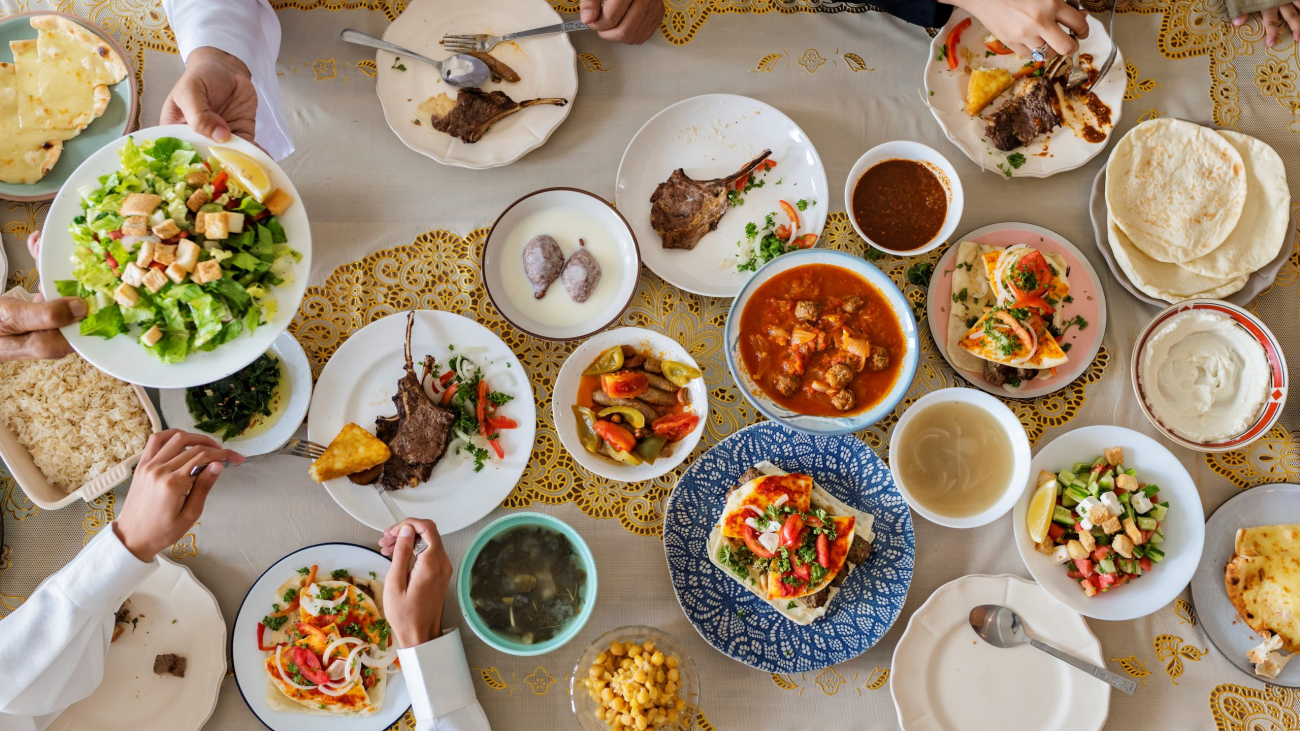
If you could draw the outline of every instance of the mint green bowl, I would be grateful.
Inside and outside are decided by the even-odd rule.
[[[548,653],[565,645],[584,627],[594,610],[598,584],[594,558],[586,542],[576,530],[560,519],[537,512],[512,513],[494,521],[481,530],[473,540],[460,562],[457,580],[458,603],[465,621],[477,636],[494,649],[514,656],[535,656]],[[542,642],[527,644],[489,628],[473,605],[470,594],[471,584],[471,569],[482,550],[490,540],[505,532],[518,527],[543,527],[564,535],[573,547],[576,556],[588,576],[581,593],[582,605],[578,613],[567,621],[555,636]]]

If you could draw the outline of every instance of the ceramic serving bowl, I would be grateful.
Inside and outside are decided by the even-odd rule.
[[[864,259],[845,252],[823,249],[809,249],[785,254],[765,265],[746,283],[730,308],[724,329],[727,361],[733,378],[746,398],[766,417],[792,429],[814,435],[836,435],[856,432],[872,425],[892,412],[908,391],[917,370],[919,358],[919,341],[916,322],[910,303],[890,278]],[[740,327],[741,315],[759,287],[777,275],[798,267],[811,264],[825,264],[844,268],[865,279],[879,291],[889,303],[898,321],[904,337],[906,348],[898,378],[889,392],[874,406],[847,416],[811,416],[792,411],[770,399],[747,373],[740,351],[741,334]]]
[[[485,288],[493,305],[511,325],[528,334],[544,340],[565,341],[585,338],[613,324],[629,306],[638,284],[641,260],[637,239],[624,216],[603,199],[589,192],[574,188],[547,188],[525,195],[506,208],[493,224],[484,243],[481,264]],[[529,227],[523,241],[542,234],[554,234],[562,247],[573,244],[558,232],[537,227],[537,218],[557,211],[571,212],[593,220],[609,234],[604,250],[590,249],[601,268],[601,279],[587,304],[573,308],[573,317],[543,319],[523,274],[522,243],[511,238],[520,224]],[[568,297],[560,280],[550,285],[546,299]],[[605,298],[601,287],[613,289]],[[593,300],[604,296],[604,304]]]
[[[459,607],[466,622],[477,636],[494,649],[514,656],[534,656],[546,654],[563,646],[581,631],[593,612],[596,603],[598,584],[596,563],[592,553],[582,536],[567,523],[557,518],[537,512],[522,512],[508,515],[491,522],[476,535],[461,560],[457,574],[457,591]],[[471,597],[472,569],[477,558],[489,541],[513,529],[522,527],[541,527],[561,534],[568,539],[582,568],[586,573],[586,582],[581,592],[582,606],[578,614],[568,620],[557,634],[544,641],[526,644],[512,637],[497,632],[489,627],[475,608]]]
[[[608,651],[612,643],[617,642],[627,645],[653,642],[656,650],[663,652],[666,657],[677,657],[680,678],[678,694],[685,704],[676,722],[660,727],[669,731],[691,731],[697,728],[696,720],[700,694],[700,677],[693,660],[682,645],[669,635],[653,627],[633,625],[613,629],[596,638],[580,655],[570,677],[569,689],[571,705],[577,724],[584,731],[608,731],[610,725],[595,717],[595,712],[600,706],[591,698],[584,681],[588,678],[590,669],[600,655]]]
[[[944,156],[928,146],[915,142],[899,140],[881,144],[864,153],[853,166],[845,182],[844,204],[854,231],[864,240],[883,251],[900,256],[916,256],[930,252],[944,243],[952,236],[960,222],[964,207],[964,195],[961,182],[954,167]],[[862,175],[869,169],[879,163],[894,159],[910,160],[923,164],[933,172],[943,185],[948,195],[947,213],[942,228],[929,242],[913,250],[900,251],[870,239],[862,230],[853,214],[853,191]]]
[[[976,405],[995,418],[1006,431],[1012,446],[1014,463],[1012,475],[1001,497],[989,508],[977,514],[964,517],[947,516],[936,512],[917,499],[901,475],[895,460],[891,460],[890,470],[899,491],[912,509],[930,521],[946,527],[963,529],[985,525],[999,518],[1014,506],[1022,493],[1021,487],[1028,479],[1031,457],[1031,446],[1023,426],[1014,413],[998,399],[986,393],[967,387],[953,387],[939,390],[925,395],[909,406],[891,432],[890,455],[898,455],[907,428],[914,417],[927,407],[944,402],[958,402]]]
[[[1182,446],[1201,452],[1222,452],[1241,448],[1265,435],[1279,419],[1283,412],[1289,387],[1288,367],[1282,347],[1268,327],[1255,315],[1241,307],[1221,300],[1195,299],[1169,306],[1154,317],[1140,333],[1135,342],[1130,365],[1130,377],[1138,403],[1148,420],[1166,437]],[[1229,439],[1213,442],[1197,442],[1173,432],[1151,410],[1145,396],[1145,386],[1141,377],[1141,362],[1151,336],[1161,324],[1175,315],[1192,310],[1202,310],[1221,314],[1230,318],[1262,346],[1268,362],[1270,391],[1264,407],[1252,425],[1245,431]]]

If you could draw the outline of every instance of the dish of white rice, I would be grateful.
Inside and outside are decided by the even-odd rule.
[[[69,493],[104,471],[141,451],[152,429],[149,418],[131,386],[96,369],[78,355],[72,354],[60,360],[0,363],[0,419],[29,451],[36,466],[52,484]]]

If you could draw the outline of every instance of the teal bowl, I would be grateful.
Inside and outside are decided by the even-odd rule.
[[[534,656],[546,654],[563,646],[581,631],[594,611],[598,585],[595,560],[587,544],[576,530],[560,519],[538,512],[523,512],[508,515],[493,521],[478,533],[461,560],[457,578],[457,591],[459,607],[466,622],[476,635],[494,649],[514,656]],[[486,624],[473,605],[470,594],[471,584],[471,570],[480,553],[490,540],[503,533],[518,527],[543,527],[564,535],[571,544],[578,559],[587,576],[581,595],[582,605],[578,613],[567,621],[558,634],[545,641],[527,644],[492,629]]]

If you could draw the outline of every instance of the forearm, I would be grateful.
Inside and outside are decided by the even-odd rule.
[[[416,731],[490,731],[490,726],[475,696],[472,679],[458,630],[451,630],[436,639],[417,646],[399,650],[402,672],[411,697],[412,709],[416,719]]]

